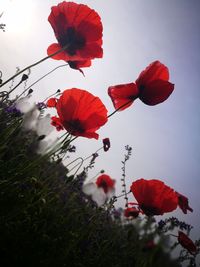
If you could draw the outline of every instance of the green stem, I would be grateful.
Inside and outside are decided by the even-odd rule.
[[[49,55],[38,61],[26,67],[11,77],[0,85],[0,88],[16,77],[25,71],[32,68],[33,67],[41,63],[49,58],[54,56],[63,51],[69,46],[67,45],[65,46],[59,50],[50,55]]]
[[[14,102],[16,101],[26,92],[33,86],[47,76],[53,72],[57,69],[64,66],[66,66],[69,64],[65,64],[61,65],[55,68],[44,75],[37,80],[33,83],[27,88],[16,98]],[[10,93],[9,91],[8,96]]]

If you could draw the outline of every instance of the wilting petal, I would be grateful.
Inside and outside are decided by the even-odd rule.
[[[123,110],[129,107],[138,96],[139,91],[138,90],[137,86],[133,83],[128,83],[130,84],[123,84],[114,86],[110,86],[108,89],[108,94],[111,98],[112,101],[115,108],[116,109]]]
[[[194,254],[196,253],[197,249],[196,245],[194,243],[186,234],[181,231],[179,231],[178,234],[178,241],[182,246],[183,247],[188,250],[189,253],[193,255]]]
[[[156,80],[149,83],[147,87],[141,88],[139,96],[139,99],[143,102],[148,105],[156,105],[164,101],[170,96],[174,89],[174,84],[171,83],[167,81],[161,80]]]
[[[179,208],[183,211],[184,214],[187,214],[187,210],[191,211],[192,213],[193,211],[193,210],[189,205],[189,203],[188,198],[181,194],[177,192],[176,193],[178,197],[178,204]]]

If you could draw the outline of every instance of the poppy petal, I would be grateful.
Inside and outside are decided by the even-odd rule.
[[[192,255],[196,253],[197,249],[196,245],[194,243],[186,234],[181,231],[179,231],[178,234],[178,240],[179,242],[182,246],[183,247],[188,250],[191,255],[192,253]]]
[[[66,51],[62,51],[57,54],[53,56],[51,56],[51,55],[62,49],[62,47],[57,43],[53,43],[55,44],[52,44],[48,47],[47,52],[48,56],[50,56],[52,57],[51,58],[58,60],[63,60],[68,61],[69,59],[68,55],[64,52]]]
[[[83,48],[77,52],[79,54],[80,58],[84,59],[88,59],[101,58],[103,57],[103,50],[97,43],[93,42],[94,43],[89,43]]]
[[[119,109],[120,111],[124,110],[129,107],[133,103],[134,99],[136,99],[138,95],[138,90],[137,86],[133,83],[128,83],[130,84],[122,84],[114,86],[110,86],[108,89],[108,94],[111,98],[112,101],[115,108],[115,109]]]
[[[97,41],[102,38],[102,29],[101,25],[94,25],[94,24],[87,21],[82,21],[78,27],[77,28],[78,32],[80,32],[86,38],[87,42],[92,42]]]
[[[188,198],[181,194],[177,192],[176,193],[178,197],[178,204],[179,208],[183,211],[184,214],[187,214],[187,210],[191,211],[192,213],[193,211],[193,210],[189,205],[189,203]]]
[[[171,83],[167,81],[161,80],[156,80],[151,82],[150,82],[147,87],[145,87],[140,91],[139,98],[142,102],[148,105],[155,105],[159,104],[163,102],[170,96],[174,89],[174,84]]]
[[[136,83],[138,87],[142,86],[146,86],[152,81],[157,80],[161,80],[168,81],[169,79],[169,73],[168,69],[165,65],[158,61],[155,61],[152,63],[143,71],[141,73],[136,81]]]
[[[174,190],[168,186],[163,183],[162,181],[154,179],[150,180],[140,179],[134,182],[133,182],[131,186],[131,190],[135,198],[138,202],[139,206],[146,215],[161,215],[167,212],[170,212],[176,209],[178,204],[178,199],[176,194]]]

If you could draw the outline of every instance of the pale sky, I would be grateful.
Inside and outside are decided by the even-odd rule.
[[[98,141],[84,138],[80,138],[73,143],[77,146],[77,155],[85,157],[94,152],[100,147],[102,138],[109,137],[111,141],[111,148],[107,153],[102,153],[96,162],[95,170],[90,172],[91,177],[101,169],[117,181],[117,193],[120,194],[121,164],[124,153],[124,146],[128,144],[133,147],[133,154],[127,165],[127,184],[129,185],[136,179],[142,178],[149,179],[160,179],[177,191],[187,196],[194,212],[184,215],[180,211],[172,214],[195,227],[191,236],[195,238],[200,231],[200,201],[199,197],[200,177],[200,141],[199,137],[200,123],[199,117],[200,113],[200,92],[199,88],[200,80],[199,72],[200,68],[200,32],[200,0],[100,0],[83,0],[76,3],[85,3],[97,11],[101,17],[104,29],[103,40],[104,57],[93,61],[92,67],[84,69],[85,78],[78,72],[67,67],[61,68],[33,87],[34,91],[33,97],[34,101],[40,101],[58,89],[62,90],[74,87],[84,89],[101,98],[110,114],[114,109],[107,93],[108,86],[132,82],[136,80],[141,71],[153,61],[158,60],[168,66],[170,73],[170,81],[175,84],[175,89],[169,99],[157,106],[148,106],[138,100],[126,110],[115,114],[104,127],[99,130],[100,137]],[[46,50],[48,46],[56,41],[52,28],[47,20],[51,6],[56,5],[61,1],[43,0],[0,0],[0,12],[5,11],[0,19],[0,23],[6,23],[6,32],[0,31],[0,67],[5,79],[14,73],[17,66],[22,68],[46,56]],[[65,62],[50,59],[33,69],[28,84],[30,84],[52,69]]]

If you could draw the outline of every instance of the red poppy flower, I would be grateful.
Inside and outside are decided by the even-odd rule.
[[[109,149],[110,147],[110,142],[109,138],[104,138],[103,141],[103,148],[106,153]]]
[[[162,181],[154,179],[150,180],[140,179],[134,182],[133,182],[131,186],[131,190],[134,196],[137,201],[140,208],[144,213],[145,214],[149,216],[154,215],[162,215],[165,213],[170,212],[176,209],[178,204],[178,199],[176,194],[174,190],[163,183]]]
[[[139,214],[139,210],[137,208],[133,207],[127,207],[124,211],[124,216],[128,218],[133,217],[133,218],[137,218]]]
[[[49,46],[47,51],[48,55],[50,55],[67,46],[65,50],[51,57],[54,59],[67,61],[72,68],[79,69],[81,65],[81,67],[87,67],[91,65],[91,59],[97,58],[101,58],[103,56],[102,43],[102,32],[103,28],[102,26],[101,19],[96,11],[83,4],[78,4],[71,2],[65,2],[65,1],[51,8],[51,12],[48,19],[54,31],[58,43],[55,43]],[[74,64],[71,62],[75,62]]]
[[[181,231],[179,231],[178,234],[178,241],[182,246],[183,247],[188,250],[189,253],[191,254],[195,254],[197,250],[197,248],[193,241],[184,233]]]
[[[48,105],[46,106],[51,108],[52,107],[56,107],[57,103],[57,99],[55,98],[49,98],[46,105]]]
[[[98,139],[98,135],[96,132],[99,128],[107,122],[107,110],[106,108],[99,98],[94,96],[90,93],[84,90],[80,89],[73,88],[71,89],[65,90],[58,100],[56,108],[60,121],[65,129],[71,134],[75,136],[81,136],[89,138],[93,138]]]
[[[56,127],[57,131],[63,130],[64,128],[59,118],[55,116],[53,116],[52,118],[51,116],[51,121],[52,119],[51,124],[52,126]]]
[[[187,214],[187,210],[188,210],[192,212],[193,212],[193,210],[189,205],[189,203],[188,198],[181,194],[177,192],[176,192],[178,199],[178,204],[179,208],[183,211],[183,213]]]
[[[148,105],[155,105],[160,103],[166,100],[174,90],[174,85],[168,81],[169,79],[169,72],[167,67],[163,64],[158,61],[155,61],[148,66],[144,71],[142,71],[135,83],[123,84],[122,85],[110,86],[108,89],[108,93],[114,105],[115,109],[123,110],[130,106],[137,97],[143,102]]]
[[[97,188],[98,187],[103,189],[105,194],[109,191],[114,189],[115,181],[116,180],[111,179],[110,176],[109,176],[105,174],[104,174],[100,176],[99,176],[96,181]]]

